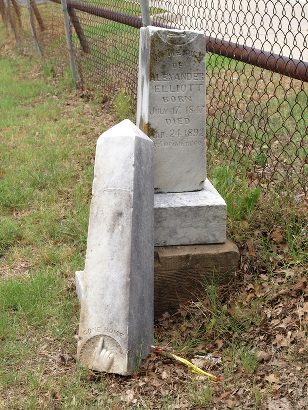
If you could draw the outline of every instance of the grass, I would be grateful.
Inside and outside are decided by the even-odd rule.
[[[117,93],[116,94],[113,99],[113,107],[115,115],[120,122],[122,120],[127,118],[134,122],[134,111],[132,107],[134,107],[134,104],[132,100],[127,94],[122,91],[121,91]]]
[[[202,408],[210,408],[207,406],[209,406],[212,400],[212,394],[213,394],[211,385],[200,385],[197,381],[193,381],[189,386],[188,388],[189,396],[193,404],[197,406],[202,406]]]
[[[255,373],[258,367],[259,363],[259,361],[256,355],[251,351],[246,349],[247,348],[244,348],[240,349],[240,360],[241,364],[246,372],[249,373]]]
[[[65,80],[56,85],[51,85],[50,79],[37,74],[35,66],[39,62],[15,57],[0,59],[0,90],[1,166],[0,193],[0,271],[7,278],[0,283],[0,335],[1,340],[0,359],[1,367],[0,384],[1,398],[6,397],[7,408],[50,408],[53,399],[51,394],[55,381],[52,375],[52,365],[58,361],[62,350],[74,352],[77,321],[77,307],[68,284],[73,280],[74,269],[82,267],[88,220],[88,203],[91,189],[92,169],[91,159],[94,153],[95,141],[99,131],[103,131],[103,125],[93,126],[91,119],[85,116],[80,119],[84,109],[83,103],[75,103],[74,108],[63,110],[68,93],[75,98],[68,86],[70,82]],[[63,403],[87,403],[86,394],[82,387],[82,372],[77,369],[73,379],[67,374],[62,376],[61,383],[64,393]],[[54,357],[37,360],[41,350],[48,348],[56,352]],[[51,375],[46,374],[46,369],[51,366]],[[23,399],[15,390],[25,393]],[[47,393],[47,399],[44,405],[44,397]]]

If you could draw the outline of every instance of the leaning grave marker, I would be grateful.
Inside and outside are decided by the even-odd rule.
[[[154,142],[154,165],[155,207],[154,211],[155,225],[155,245],[181,245],[215,243],[224,243],[226,239],[226,203],[206,177],[205,110],[205,38],[202,33],[186,31],[163,29],[149,26],[141,29],[140,41],[137,116],[137,124]]]
[[[131,374],[138,366],[141,360],[148,354],[153,343],[153,273],[154,268],[153,219],[153,173],[152,168],[153,142],[127,119],[100,135],[97,144],[91,206],[88,233],[86,259],[84,272],[76,272],[76,286],[81,305],[78,347],[77,355],[80,362],[90,369],[125,375]]]

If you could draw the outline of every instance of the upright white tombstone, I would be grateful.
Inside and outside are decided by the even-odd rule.
[[[137,124],[154,142],[154,179],[155,193],[154,197],[155,245],[159,246],[170,245],[184,245],[214,243],[223,243],[226,239],[226,203],[206,177],[205,106],[205,51],[206,47],[204,33],[164,29],[149,26],[141,29],[140,41],[137,116]]]
[[[163,29],[149,26],[141,29],[140,40],[138,96],[137,111],[137,124],[154,142],[154,176],[155,192],[179,192],[201,190],[206,177],[205,130],[205,65],[204,61],[205,53],[205,38],[202,33],[185,31]]]
[[[153,278],[154,274],[153,257],[154,252],[153,235],[153,172],[152,168],[153,144],[149,138],[127,119],[100,135],[97,143],[88,235],[85,270],[77,273],[78,291],[81,302],[81,308],[78,347],[78,359],[84,365],[94,370],[127,375],[135,371],[143,358],[148,354],[153,343]]]

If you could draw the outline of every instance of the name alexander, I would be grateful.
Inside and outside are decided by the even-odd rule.
[[[154,81],[204,81],[204,73],[159,73],[155,74],[154,72],[151,79]]]

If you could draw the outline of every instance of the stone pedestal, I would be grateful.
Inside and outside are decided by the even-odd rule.
[[[155,246],[202,244],[224,243],[226,239],[226,204],[224,200],[208,180],[206,180],[201,191],[177,193],[156,193],[154,196],[154,240]]]
[[[204,298],[206,291],[206,285],[211,284],[218,285],[227,284],[234,279],[234,273],[238,267],[240,255],[237,246],[233,243],[227,240],[224,244],[208,245],[184,246],[155,247],[154,276],[154,303],[155,319],[159,318],[165,312],[173,313],[183,304],[193,301],[198,301],[199,297]]]

